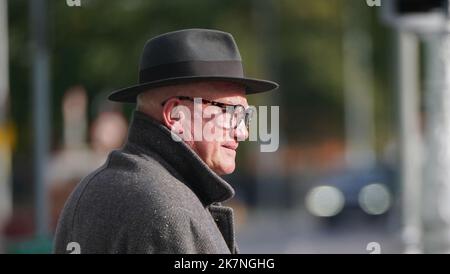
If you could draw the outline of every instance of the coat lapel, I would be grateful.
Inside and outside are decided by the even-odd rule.
[[[208,209],[227,244],[231,253],[239,253],[235,240],[233,217],[233,210],[229,207],[222,206],[221,202],[231,199],[234,195],[234,190],[230,185],[214,172],[200,159],[198,155],[187,146],[179,137],[175,136],[165,127],[139,111],[135,111],[133,121],[130,127],[127,145],[132,145],[137,146],[145,152],[151,154],[155,153],[161,156],[176,173],[180,175],[180,180],[189,186],[202,202],[204,206]]]
[[[234,195],[234,190],[230,185],[207,166],[204,162],[186,143],[181,140],[179,136],[175,135],[168,129],[155,120],[139,111],[135,111],[132,123],[130,127],[127,144],[136,146],[150,154],[156,153],[163,159],[182,177],[181,181],[187,184],[199,198],[205,206],[217,202],[222,202],[231,199]]]
[[[214,219],[226,242],[231,252],[235,254],[240,252],[238,250],[235,239],[233,212],[232,208],[223,206],[219,203],[215,203],[208,206],[208,209]]]

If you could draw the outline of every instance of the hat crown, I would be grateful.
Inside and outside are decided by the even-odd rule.
[[[222,31],[203,29],[187,29],[163,34],[148,40],[144,47],[143,53],[141,58],[140,67],[141,71],[149,68],[173,63],[193,61],[241,61],[241,57],[235,41],[231,34]]]
[[[138,84],[130,87],[118,90],[110,94],[109,99],[113,101],[135,103],[138,93],[157,87],[169,85],[186,83],[196,81],[223,81],[236,83],[244,86],[247,94],[269,91],[279,87],[275,82],[250,78],[245,77],[241,57],[235,41],[232,35],[222,31],[207,29],[185,29],[159,35],[147,41],[144,47],[139,66]]]

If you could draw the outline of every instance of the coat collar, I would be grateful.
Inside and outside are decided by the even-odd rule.
[[[128,135],[127,144],[131,144],[137,146],[144,152],[151,154],[156,153],[181,175],[185,182],[196,194],[205,206],[209,205],[215,202],[222,202],[232,198],[234,195],[234,190],[230,185],[207,166],[201,158],[184,142],[163,125],[140,111],[134,111],[133,116]]]

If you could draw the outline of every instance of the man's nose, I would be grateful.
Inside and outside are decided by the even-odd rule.
[[[234,131],[233,134],[234,134],[234,138],[238,141],[244,141],[248,138],[249,134],[247,127],[246,128],[245,123],[241,122]]]

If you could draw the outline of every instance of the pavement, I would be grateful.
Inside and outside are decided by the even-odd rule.
[[[331,222],[312,216],[303,210],[291,210],[287,211],[273,210],[260,210],[249,214],[244,224],[236,227],[236,236],[241,253],[268,254],[272,253],[281,254],[345,254],[354,253],[358,254],[381,253],[402,253],[403,251],[397,215],[379,218],[371,218],[360,213],[350,213]]]

